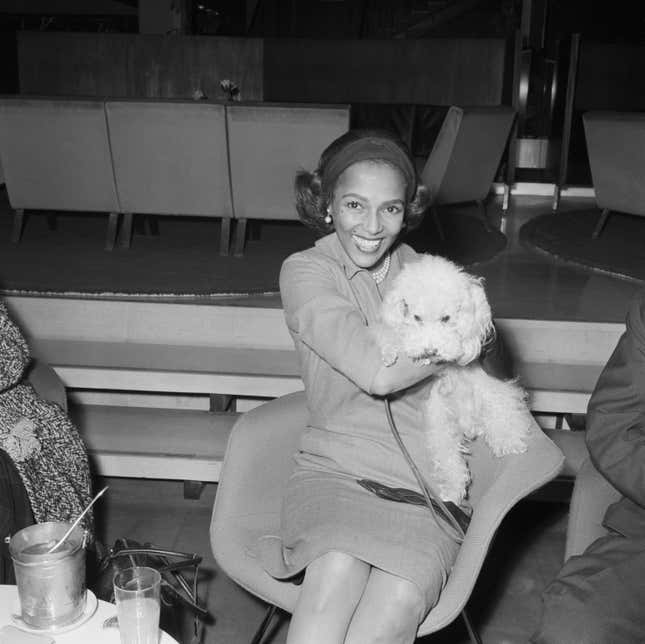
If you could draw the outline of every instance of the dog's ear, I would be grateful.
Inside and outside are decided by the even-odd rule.
[[[483,278],[465,274],[467,281],[464,300],[464,305],[462,310],[463,318],[461,327],[463,348],[463,354],[458,360],[458,364],[463,365],[468,364],[478,357],[481,351],[482,345],[488,336],[492,328],[492,315],[483,284]]]

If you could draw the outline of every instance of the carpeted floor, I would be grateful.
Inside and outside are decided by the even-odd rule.
[[[520,230],[520,241],[526,246],[551,255],[567,262],[599,272],[634,281],[645,282],[645,218],[617,213],[612,213],[598,239],[591,238],[601,212],[597,208],[565,212],[558,212],[539,216],[525,223]]]
[[[159,217],[159,235],[135,234],[130,249],[116,249],[110,252],[103,250],[108,216],[64,213],[56,216],[57,230],[50,230],[45,214],[35,213],[28,216],[21,242],[13,245],[10,240],[12,219],[10,209],[0,207],[0,292],[35,294],[169,295],[245,295],[277,292],[281,262],[291,253],[310,247],[315,241],[314,235],[298,222],[261,222],[259,239],[249,239],[243,258],[218,255],[220,221],[196,218]],[[462,264],[472,264],[492,257],[505,247],[506,239],[498,230],[486,230],[481,221],[468,215],[446,211],[442,217],[446,242],[441,242],[431,220],[411,237],[411,243],[420,251],[443,254]]]

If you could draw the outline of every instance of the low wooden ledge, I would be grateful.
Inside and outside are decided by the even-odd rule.
[[[230,432],[240,413],[110,406],[106,405],[71,405],[70,416],[77,426],[87,446],[96,475],[108,476],[212,482],[218,481]]]
[[[229,347],[162,345],[146,343],[97,342],[85,340],[37,340],[34,344],[35,352],[55,369],[67,387],[75,389],[89,389],[123,391],[217,394],[257,397],[277,397],[303,388],[295,349],[239,348]],[[529,391],[531,409],[538,412],[551,413],[585,413],[588,400],[602,370],[602,364],[573,364],[549,362],[517,362],[516,367],[522,385]]]

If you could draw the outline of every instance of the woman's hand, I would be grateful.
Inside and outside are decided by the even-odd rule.
[[[404,354],[398,356],[396,362],[388,366],[384,365],[379,368],[372,381],[371,389],[370,393],[377,396],[385,396],[408,388],[432,376],[440,371],[443,366],[441,363],[432,363],[426,364],[422,361],[414,360]]]

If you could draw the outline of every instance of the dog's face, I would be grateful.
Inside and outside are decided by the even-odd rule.
[[[483,280],[467,273],[457,265],[442,257],[426,255],[419,261],[407,265],[394,282],[384,298],[382,309],[382,321],[397,332],[401,346],[406,354],[415,359],[429,359],[434,362],[456,362],[462,365],[468,364],[479,355],[483,343],[492,328],[492,316],[483,286]]]

